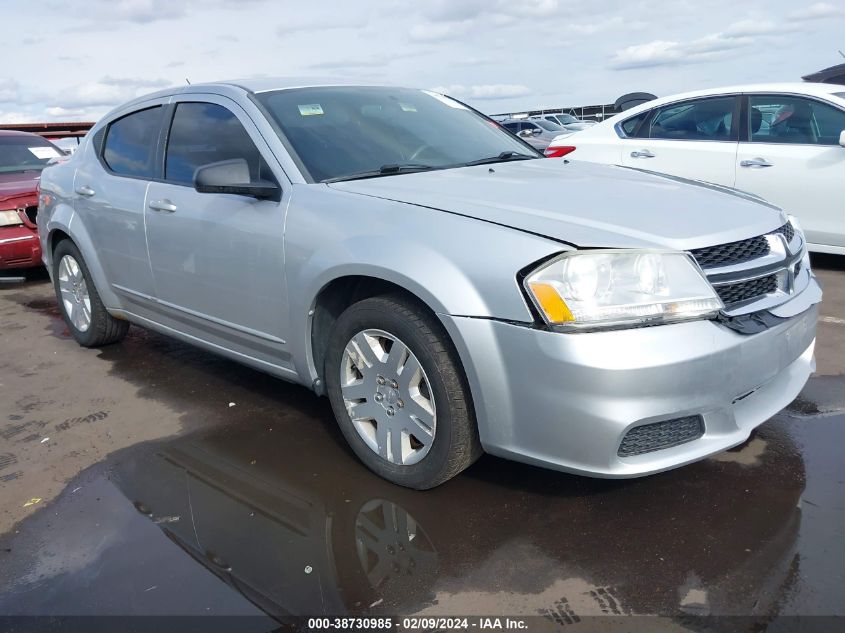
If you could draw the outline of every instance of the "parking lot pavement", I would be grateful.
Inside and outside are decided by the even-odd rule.
[[[21,285],[0,284],[0,531],[0,614],[308,614],[349,612],[375,614],[539,614],[563,626],[591,614],[845,614],[845,513],[841,448],[845,440],[845,258],[817,258],[815,264],[825,292],[817,345],[818,371],[794,405],[761,427],[746,445],[691,466],[643,479],[615,481],[580,478],[486,457],[460,476],[437,489],[421,493],[396,487],[371,475],[346,449],[327,402],[300,388],[135,327],[123,343],[96,351],[77,347],[59,319],[51,287],[43,276]]]

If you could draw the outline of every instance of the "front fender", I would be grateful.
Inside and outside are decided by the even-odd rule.
[[[335,279],[350,276],[366,276],[388,281],[414,294],[437,314],[531,322],[533,318],[516,279],[517,272],[533,262],[563,250],[561,243],[510,228],[433,209],[337,191],[323,185],[300,185],[293,192],[286,223],[286,273],[288,280],[291,333],[289,344],[297,370],[302,377],[317,378],[311,355],[310,314],[321,291]]]

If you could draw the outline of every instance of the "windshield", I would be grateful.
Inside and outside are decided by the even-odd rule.
[[[555,132],[564,130],[561,126],[553,122],[547,120],[541,119],[532,120],[532,122],[538,125],[545,130]]]
[[[40,171],[51,159],[62,155],[59,149],[49,142],[39,136],[17,135],[0,135],[0,173],[32,171]]]
[[[579,120],[575,117],[571,115],[565,114],[559,114],[561,115],[556,115],[558,120],[563,124],[568,125],[568,124],[579,123]]]
[[[310,177],[318,182],[393,168],[405,166],[421,169],[434,169],[463,166],[471,162],[500,156],[525,155],[540,158],[539,154],[500,128],[496,123],[484,118],[460,103],[433,92],[409,89],[378,87],[320,87],[283,90],[260,93],[256,96],[269,112]]]

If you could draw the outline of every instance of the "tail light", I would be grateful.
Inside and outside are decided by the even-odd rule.
[[[574,146],[549,146],[544,152],[545,156],[549,158],[557,158],[565,156],[574,151],[575,151],[576,147]]]

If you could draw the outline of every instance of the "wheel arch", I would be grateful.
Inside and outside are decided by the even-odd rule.
[[[314,298],[309,315],[309,342],[310,368],[316,378],[313,384],[315,391],[322,395],[325,391],[324,368],[326,351],[333,326],[343,311],[355,303],[368,298],[390,294],[404,297],[426,312],[443,327],[442,331],[452,346],[459,361],[460,357],[457,351],[457,347],[438,316],[438,311],[442,311],[443,307],[429,296],[427,300],[405,286],[382,276],[363,274],[348,274],[336,277],[324,284]]]
[[[57,207],[50,218],[47,226],[46,255],[49,259],[49,264],[51,275],[53,264],[53,254],[58,244],[65,239],[72,241],[80,251],[87,267],[93,279],[95,287],[102,301],[107,308],[119,307],[120,303],[110,286],[89,234],[72,209],[68,207]]]

